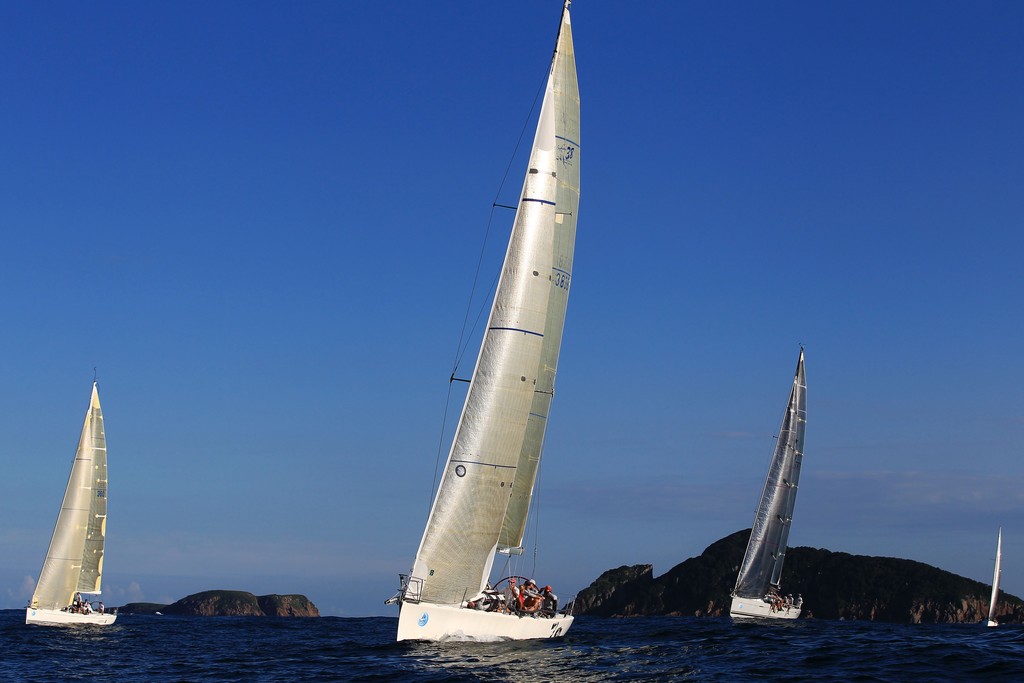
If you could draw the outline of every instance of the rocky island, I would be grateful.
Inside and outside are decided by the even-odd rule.
[[[862,556],[805,547],[788,548],[783,576],[783,592],[803,596],[805,617],[911,623],[975,623],[987,618],[991,586],[919,562],[897,558]],[[714,542],[699,556],[686,560],[655,579],[652,564],[633,565],[607,571],[576,597],[574,614],[619,617],[657,615],[728,616],[730,596],[751,530],[745,529]],[[1002,623],[1024,623],[1024,604],[1018,597],[1000,591],[996,620]]]
[[[305,595],[271,595],[257,596],[244,591],[220,590],[212,590],[190,595],[169,605],[150,603],[129,603],[119,608],[120,614],[153,614],[199,616],[268,616],[291,617],[320,617],[317,607]]]

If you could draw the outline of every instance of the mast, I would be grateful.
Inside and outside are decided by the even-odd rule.
[[[457,604],[484,587],[500,538],[508,545],[519,545],[550,403],[571,271],[578,192],[578,100],[568,7],[566,2],[517,211],[488,322],[455,435],[407,585],[405,598],[439,604]],[[506,513],[513,498],[524,509],[506,524]]]
[[[804,366],[804,351],[801,347],[791,392],[752,527],[751,534],[733,593],[734,597],[761,598],[769,588],[779,586],[792,521],[802,462],[806,421],[806,382]]]

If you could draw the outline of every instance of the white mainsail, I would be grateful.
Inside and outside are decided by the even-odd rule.
[[[797,493],[802,462],[806,421],[806,382],[804,366],[804,352],[801,348],[789,399],[754,520],[750,537],[733,592],[734,598],[761,599],[770,589],[779,587]]]
[[[1001,573],[1001,526],[998,531],[997,542],[997,547],[995,559],[990,606],[987,623],[987,626],[993,627],[999,625],[995,618],[998,592]]]
[[[485,588],[496,551],[518,548],[522,541],[552,396],[570,282],[579,196],[579,101],[568,2],[565,2],[557,41],[518,207],[486,330],[455,435],[402,600],[455,607]]]
[[[61,507],[46,556],[29,607],[29,611],[60,611],[71,605],[76,593],[99,594],[101,590],[107,514],[107,454],[103,418],[97,386],[94,381],[89,405]]]
[[[580,136],[579,95],[569,17],[567,8],[553,64],[550,85],[553,102],[556,170],[554,227],[552,231],[550,280],[552,285],[548,290],[547,310],[537,380],[516,471],[516,480],[508,506],[499,539],[499,547],[514,548],[521,544],[525,531],[527,516],[539,465],[544,435],[554,392],[556,370],[566,312],[572,268],[580,190],[579,143]]]

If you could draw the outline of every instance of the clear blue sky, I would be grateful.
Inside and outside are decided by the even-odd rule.
[[[561,0],[523,2],[189,2],[5,3],[0,8],[0,226],[6,258],[0,271],[5,492],[0,509],[0,607],[24,606],[43,559],[97,368],[111,451],[106,602],[169,601],[209,587],[308,594],[326,615],[396,614],[382,604],[408,569],[423,530],[453,357],[492,200],[515,201],[523,165],[497,190],[550,60]],[[906,557],[989,582],[997,527],[1004,525],[1004,588],[1024,595],[1024,261],[1024,4],[1013,2],[578,2],[572,11],[582,102],[582,195],[573,286],[542,476],[537,576],[567,598],[610,567],[644,562],[662,573],[727,534],[750,525],[801,342],[806,345],[809,418],[806,455],[792,543],[854,553]],[[484,261],[488,281],[504,248],[511,212],[497,212]],[[476,354],[475,339],[458,374],[467,377]]]

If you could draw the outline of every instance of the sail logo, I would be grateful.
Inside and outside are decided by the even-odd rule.
[[[96,496],[99,498],[105,498],[105,489],[97,489],[96,492]]]
[[[429,615],[425,612],[420,615],[417,623],[419,627],[425,627],[429,620]]]
[[[557,151],[557,158],[560,163],[565,166],[572,166],[574,163],[576,149],[575,145],[563,141],[558,144]]]
[[[555,286],[568,292],[571,279],[571,274],[568,272],[557,268],[553,268],[553,272],[552,281]]]

